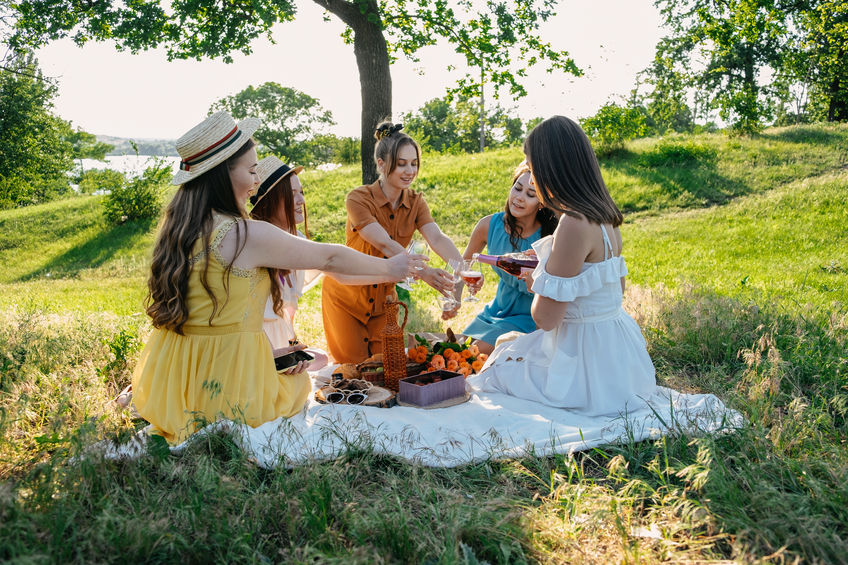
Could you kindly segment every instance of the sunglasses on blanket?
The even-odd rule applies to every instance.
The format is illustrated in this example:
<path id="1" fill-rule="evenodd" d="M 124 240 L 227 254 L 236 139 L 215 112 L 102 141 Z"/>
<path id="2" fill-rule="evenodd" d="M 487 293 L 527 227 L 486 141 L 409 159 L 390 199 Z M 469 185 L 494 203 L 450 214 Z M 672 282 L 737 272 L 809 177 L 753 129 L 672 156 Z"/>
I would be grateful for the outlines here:
<path id="1" fill-rule="evenodd" d="M 331 403 L 338 404 L 344 403 L 352 405 L 358 405 L 363 403 L 367 399 L 368 391 L 366 390 L 335 390 L 326 394 L 326 400 Z"/>

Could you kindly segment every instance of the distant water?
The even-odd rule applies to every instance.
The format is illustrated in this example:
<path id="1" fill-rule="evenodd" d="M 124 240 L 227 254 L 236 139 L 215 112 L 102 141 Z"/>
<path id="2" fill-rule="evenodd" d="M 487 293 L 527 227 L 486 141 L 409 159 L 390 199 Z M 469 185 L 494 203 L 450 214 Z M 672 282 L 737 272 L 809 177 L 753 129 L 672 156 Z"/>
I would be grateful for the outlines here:
<path id="1" fill-rule="evenodd" d="M 135 176 L 141 174 L 145 168 L 151 166 L 157 161 L 163 161 L 169 164 L 175 172 L 179 161 L 179 157 L 169 157 L 138 155 L 122 155 L 120 156 L 107 156 L 105 162 L 91 159 L 82 159 L 82 165 L 84 170 L 98 169 L 104 169 L 108 168 L 131 176 Z M 77 166 L 79 168 L 79 160 L 76 160 Z"/>
<path id="2" fill-rule="evenodd" d="M 174 173 L 176 173 L 180 159 L 174 156 L 162 157 L 164 156 L 128 155 L 123 155 L 119 156 L 107 156 L 105 162 L 91 159 L 82 159 L 82 162 L 84 170 L 98 169 L 103 169 L 107 168 L 118 171 L 130 176 L 135 176 L 141 174 L 146 167 L 153 165 L 154 160 L 164 161 L 170 165 Z M 331 171 L 341 166 L 339 163 L 324 163 L 311 168 L 323 171 Z M 77 168 L 79 167 L 79 160 L 76 160 Z"/>

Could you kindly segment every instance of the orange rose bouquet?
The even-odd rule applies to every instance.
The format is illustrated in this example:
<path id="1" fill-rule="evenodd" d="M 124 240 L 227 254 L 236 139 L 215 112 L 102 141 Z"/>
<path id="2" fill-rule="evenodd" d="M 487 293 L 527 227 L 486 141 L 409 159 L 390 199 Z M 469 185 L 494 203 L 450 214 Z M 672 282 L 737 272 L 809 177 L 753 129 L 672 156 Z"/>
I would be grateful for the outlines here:
<path id="1" fill-rule="evenodd" d="M 455 334 L 448 328 L 447 335 L 447 340 L 430 343 L 424 338 L 416 334 L 414 337 L 418 345 L 408 350 L 408 357 L 412 362 L 428 364 L 424 372 L 443 369 L 460 373 L 467 377 L 472 374 L 479 372 L 488 357 L 485 353 L 480 353 L 478 347 L 471 343 L 472 338 L 467 338 L 462 344 L 450 339 Z"/>

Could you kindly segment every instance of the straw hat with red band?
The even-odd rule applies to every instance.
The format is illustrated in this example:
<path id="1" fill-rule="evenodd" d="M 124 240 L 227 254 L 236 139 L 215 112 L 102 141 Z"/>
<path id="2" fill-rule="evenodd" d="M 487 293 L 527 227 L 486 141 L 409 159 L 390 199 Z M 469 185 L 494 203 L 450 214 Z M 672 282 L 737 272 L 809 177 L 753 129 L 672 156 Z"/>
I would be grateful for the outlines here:
<path id="1" fill-rule="evenodd" d="M 249 198 L 252 205 L 256 205 L 266 194 L 284 178 L 291 174 L 298 174 L 304 170 L 302 166 L 291 167 L 283 162 L 277 157 L 272 155 L 261 160 L 258 164 L 256 170 L 260 183 L 254 195 Z"/>
<path id="2" fill-rule="evenodd" d="M 260 126 L 261 120 L 257 118 L 246 118 L 237 124 L 230 114 L 224 111 L 212 114 L 177 140 L 176 145 L 177 151 L 181 158 L 180 169 L 174 176 L 171 182 L 174 185 L 180 185 L 194 179 L 223 162 L 241 148 Z"/>

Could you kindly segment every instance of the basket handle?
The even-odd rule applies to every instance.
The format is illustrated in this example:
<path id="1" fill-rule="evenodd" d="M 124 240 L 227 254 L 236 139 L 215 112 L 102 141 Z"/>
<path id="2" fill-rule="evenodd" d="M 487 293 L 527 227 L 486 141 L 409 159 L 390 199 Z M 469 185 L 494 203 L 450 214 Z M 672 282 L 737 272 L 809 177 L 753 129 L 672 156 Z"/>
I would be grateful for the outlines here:
<path id="1" fill-rule="evenodd" d="M 407 322 L 408 316 L 408 309 L 407 305 L 403 302 L 401 301 L 397 301 L 398 305 L 403 307 L 404 309 L 404 318 L 401 327 L 402 331 L 404 329 Z"/>

